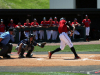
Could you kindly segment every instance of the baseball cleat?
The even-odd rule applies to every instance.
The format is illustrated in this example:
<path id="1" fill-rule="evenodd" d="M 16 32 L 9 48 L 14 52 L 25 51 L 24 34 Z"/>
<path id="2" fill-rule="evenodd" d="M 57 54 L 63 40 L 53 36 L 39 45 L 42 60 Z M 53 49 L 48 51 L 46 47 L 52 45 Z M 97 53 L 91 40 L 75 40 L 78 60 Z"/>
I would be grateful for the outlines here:
<path id="1" fill-rule="evenodd" d="M 20 54 L 18 58 L 25 58 L 25 57 L 21 55 Z"/>
<path id="2" fill-rule="evenodd" d="M 51 59 L 52 54 L 49 50 L 48 55 L 49 59 Z"/>
<path id="3" fill-rule="evenodd" d="M 29 55 L 26 55 L 26 58 L 32 58 L 33 54 Z"/>
<path id="4" fill-rule="evenodd" d="M 74 58 L 76 59 L 80 59 L 82 58 L 78 56 L 76 57 Z"/>
<path id="5" fill-rule="evenodd" d="M 11 58 L 10 55 L 6 55 L 2 57 L 5 59 L 7 59 Z"/>

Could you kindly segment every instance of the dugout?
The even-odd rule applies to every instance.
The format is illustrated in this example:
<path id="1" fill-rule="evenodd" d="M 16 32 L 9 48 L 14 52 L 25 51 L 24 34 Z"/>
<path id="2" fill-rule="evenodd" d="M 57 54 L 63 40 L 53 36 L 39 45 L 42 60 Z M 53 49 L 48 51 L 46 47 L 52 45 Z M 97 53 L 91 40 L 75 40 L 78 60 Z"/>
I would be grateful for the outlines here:
<path id="1" fill-rule="evenodd" d="M 42 20 L 45 16 L 48 21 L 50 17 L 54 18 L 56 16 L 58 18 L 58 22 L 61 17 L 65 17 L 67 21 L 71 21 L 71 22 L 75 19 L 73 18 L 77 18 L 78 22 L 81 24 L 83 17 L 84 19 L 86 14 L 87 14 L 91 20 L 91 27 L 90 36 L 91 40 L 96 40 L 100 38 L 100 28 L 99 21 L 100 13 L 100 9 L 92 8 L 81 8 L 83 9 L 77 8 L 79 9 L 0 9 L 0 18 L 4 19 L 4 24 L 7 26 L 10 21 L 11 17 L 12 19 L 13 17 L 14 23 L 18 24 L 16 23 L 21 22 L 22 24 L 23 25 L 27 18 L 28 19 L 29 19 L 31 23 L 33 19 L 33 18 L 37 18 L 37 20 L 39 23 L 39 25 Z"/>

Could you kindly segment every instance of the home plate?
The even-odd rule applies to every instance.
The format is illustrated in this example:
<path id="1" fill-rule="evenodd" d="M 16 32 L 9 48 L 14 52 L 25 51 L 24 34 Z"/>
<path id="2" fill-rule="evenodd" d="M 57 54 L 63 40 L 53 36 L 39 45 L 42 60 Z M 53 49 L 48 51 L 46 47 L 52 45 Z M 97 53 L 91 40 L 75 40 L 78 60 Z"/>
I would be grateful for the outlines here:
<path id="1" fill-rule="evenodd" d="M 43 58 L 39 58 L 36 60 L 43 60 Z"/>

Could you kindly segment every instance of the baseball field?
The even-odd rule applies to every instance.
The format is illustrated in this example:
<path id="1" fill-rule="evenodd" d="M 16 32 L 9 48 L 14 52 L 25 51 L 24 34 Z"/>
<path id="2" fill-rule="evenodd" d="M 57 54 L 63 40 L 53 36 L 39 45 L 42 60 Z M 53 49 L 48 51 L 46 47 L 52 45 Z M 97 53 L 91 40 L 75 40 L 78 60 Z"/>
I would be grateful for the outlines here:
<path id="1" fill-rule="evenodd" d="M 13 50 L 11 54 L 10 54 L 12 58 L 13 59 L 0 59 L 0 71 L 2 75 L 21 75 L 23 72 L 23 75 L 28 75 L 26 74 L 33 75 L 33 74 L 37 75 L 41 74 L 42 75 L 48 75 L 49 72 L 49 75 L 81 75 L 92 74 L 96 74 L 94 73 L 100 74 L 100 45 L 100 41 L 91 41 L 89 42 L 73 42 L 75 48 L 77 52 L 81 58 L 82 59 L 75 60 L 74 57 L 73 53 L 71 52 L 69 47 L 67 45 L 66 47 L 63 51 L 55 53 L 56 54 L 53 54 L 51 59 L 48 59 L 48 51 L 51 51 L 57 48 L 58 46 L 59 48 L 59 43 L 47 43 L 45 47 L 43 48 L 41 48 L 37 46 L 35 46 L 35 48 L 33 52 L 33 57 L 31 58 L 25 58 L 19 59 L 18 56 L 16 49 L 15 51 L 16 44 L 13 44 Z M 15 74 L 11 73 L 14 72 Z M 25 54 L 26 56 L 26 53 Z M 29 73 L 26 73 L 27 72 Z M 70 73 L 71 72 L 73 73 Z"/>

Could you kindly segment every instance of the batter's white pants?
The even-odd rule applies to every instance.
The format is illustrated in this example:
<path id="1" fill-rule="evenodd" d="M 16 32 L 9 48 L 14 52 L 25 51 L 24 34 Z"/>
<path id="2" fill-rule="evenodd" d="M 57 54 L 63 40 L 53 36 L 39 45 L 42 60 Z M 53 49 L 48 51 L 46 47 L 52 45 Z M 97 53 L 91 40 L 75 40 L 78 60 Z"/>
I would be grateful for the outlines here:
<path id="1" fill-rule="evenodd" d="M 80 35 L 80 33 L 76 30 L 74 30 L 73 35 L 73 40 L 74 38 L 75 33 L 76 35 Z"/>
<path id="2" fill-rule="evenodd" d="M 56 40 L 57 39 L 58 31 L 52 31 L 52 40 Z"/>
<path id="3" fill-rule="evenodd" d="M 51 30 L 46 30 L 47 35 L 47 39 L 48 41 L 51 37 Z"/>
<path id="4" fill-rule="evenodd" d="M 29 32 L 25 32 L 25 35 L 28 39 L 29 35 Z"/>
<path id="5" fill-rule="evenodd" d="M 0 35 L 4 33 L 5 32 L 0 32 Z"/>
<path id="6" fill-rule="evenodd" d="M 68 33 L 62 32 L 59 36 L 61 42 L 60 43 L 60 47 L 62 51 L 65 47 L 66 45 L 67 44 L 70 48 L 73 47 L 73 45 L 68 35 L 66 34 Z"/>
<path id="7" fill-rule="evenodd" d="M 36 35 L 35 39 L 38 40 L 38 36 L 37 31 L 33 31 L 33 34 Z"/>
<path id="8" fill-rule="evenodd" d="M 90 28 L 91 27 L 86 27 L 86 35 L 89 36 Z"/>
<path id="9" fill-rule="evenodd" d="M 40 39 L 42 39 L 42 36 L 44 40 L 44 31 L 42 30 L 39 31 L 40 35 Z"/>

